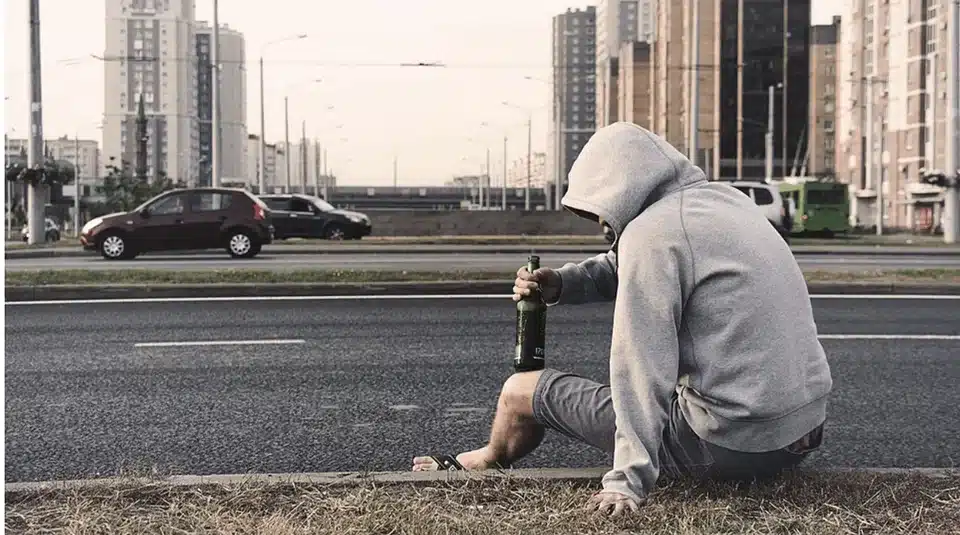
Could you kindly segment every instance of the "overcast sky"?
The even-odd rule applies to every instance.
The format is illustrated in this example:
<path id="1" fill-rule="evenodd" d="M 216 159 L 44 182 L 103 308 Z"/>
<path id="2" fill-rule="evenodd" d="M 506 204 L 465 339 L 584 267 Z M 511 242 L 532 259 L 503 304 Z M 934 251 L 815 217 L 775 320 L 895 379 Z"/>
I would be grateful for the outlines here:
<path id="1" fill-rule="evenodd" d="M 256 65 L 264 43 L 301 32 L 310 38 L 272 46 L 265 52 L 267 141 L 283 139 L 283 96 L 290 94 L 291 139 L 299 138 L 301 120 L 307 120 L 307 134 L 328 146 L 329 162 L 343 185 L 391 185 L 394 154 L 398 155 L 401 185 L 438 185 L 454 174 L 481 172 L 487 146 L 491 147 L 495 166 L 501 161 L 503 135 L 509 136 L 508 160 L 526 153 L 526 111 L 502 105 L 503 100 L 533 113 L 533 151 L 546 150 L 551 16 L 578 5 L 565 0 L 350 0 L 346 2 L 283 0 L 259 2 L 221 0 L 220 22 L 245 33 L 248 54 L 247 121 L 249 133 L 259 133 L 259 80 Z M 67 135 L 99 140 L 104 85 L 102 64 L 88 56 L 104 50 L 104 0 L 40 0 L 45 138 Z M 27 77 L 28 0 L 2 0 L 4 4 L 4 129 L 11 137 L 24 137 L 28 123 Z M 813 23 L 824 24 L 841 9 L 836 2 L 814 0 Z M 439 60 L 450 66 L 442 69 L 408 69 L 367 65 Z M 196 0 L 198 20 L 212 20 L 212 0 Z M 322 77 L 321 84 L 300 83 Z"/>

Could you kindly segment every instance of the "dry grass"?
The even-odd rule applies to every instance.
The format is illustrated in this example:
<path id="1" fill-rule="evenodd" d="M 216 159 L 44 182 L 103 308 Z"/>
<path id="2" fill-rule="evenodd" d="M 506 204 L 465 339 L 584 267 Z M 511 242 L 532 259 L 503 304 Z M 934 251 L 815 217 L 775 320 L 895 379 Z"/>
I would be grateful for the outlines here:
<path id="1" fill-rule="evenodd" d="M 580 509 L 594 489 L 567 483 L 490 479 L 423 485 L 388 485 L 330 486 L 279 484 L 241 484 L 232 486 L 174 487 L 165 483 L 52 491 L 7 495 L 5 533 L 68 534 L 218 533 L 277 535 L 310 534 L 491 534 L 661 534 L 665 535 L 781 533 L 803 535 L 861 534 L 865 533 L 960 534 L 960 477 L 930 478 L 919 475 L 835 474 L 792 473 L 773 483 L 748 485 L 678 482 L 666 484 L 636 516 L 620 519 L 599 518 Z"/>

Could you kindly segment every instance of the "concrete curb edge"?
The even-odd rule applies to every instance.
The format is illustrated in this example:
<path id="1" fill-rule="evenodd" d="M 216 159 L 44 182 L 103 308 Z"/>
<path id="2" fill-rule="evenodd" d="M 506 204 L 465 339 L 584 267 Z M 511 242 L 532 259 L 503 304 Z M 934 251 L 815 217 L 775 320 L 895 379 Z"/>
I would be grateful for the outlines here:
<path id="1" fill-rule="evenodd" d="M 361 283 L 299 283 L 193 284 L 99 285 L 6 286 L 5 291 L 6 302 L 132 299 L 287 297 L 466 295 L 509 295 L 513 280 L 482 280 L 478 281 L 420 281 Z M 863 282 L 809 282 L 808 287 L 811 295 L 836 294 L 906 295 L 960 295 L 960 283 L 910 282 L 885 283 Z"/>
<path id="2" fill-rule="evenodd" d="M 41 491 L 95 488 L 108 486 L 165 485 L 177 487 L 215 485 L 231 485 L 248 483 L 271 484 L 349 485 L 370 484 L 410 484 L 417 485 L 497 478 L 510 478 L 585 484 L 598 483 L 609 469 L 605 467 L 571 469 L 562 468 L 493 470 L 480 472 L 456 471 L 414 472 L 354 472 L 231 474 L 199 476 L 195 475 L 181 475 L 158 478 L 142 477 L 125 478 L 121 477 L 93 479 L 5 483 L 5 493 L 8 498 L 19 493 L 31 493 Z M 960 468 L 851 468 L 811 469 L 799 468 L 800 473 L 860 473 L 880 475 L 897 475 L 936 478 L 960 478 Z"/>
<path id="3" fill-rule="evenodd" d="M 301 297 L 367 295 L 374 296 L 401 295 L 473 295 L 496 294 L 508 295 L 513 281 L 494 280 L 490 281 L 406 281 L 373 283 L 297 283 L 191 284 L 111 285 L 85 285 L 9 286 L 5 288 L 6 302 L 65 300 L 89 300 L 209 297 L 233 298 L 256 297 Z"/>

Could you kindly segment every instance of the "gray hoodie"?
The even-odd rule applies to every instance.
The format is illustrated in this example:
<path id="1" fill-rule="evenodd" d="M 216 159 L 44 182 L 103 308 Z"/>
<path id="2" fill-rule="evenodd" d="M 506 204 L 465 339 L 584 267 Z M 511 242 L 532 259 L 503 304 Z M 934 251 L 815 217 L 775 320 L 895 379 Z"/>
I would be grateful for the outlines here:
<path id="1" fill-rule="evenodd" d="M 632 123 L 616 123 L 598 130 L 585 146 L 572 168 L 562 205 L 583 217 L 608 223 L 616 236 L 612 251 L 559 269 L 563 287 L 557 305 L 615 300 L 609 380 L 616 417 L 614 466 L 603 478 L 603 488 L 642 498 L 653 489 L 659 476 L 658 453 L 671 402 L 676 395 L 682 415 L 699 437 L 710 443 L 741 452 L 762 452 L 780 449 L 797 440 L 823 422 L 832 381 L 829 367 L 818 337 L 805 280 L 788 246 L 747 196 L 726 184 L 707 181 L 702 171 L 661 138 Z"/>

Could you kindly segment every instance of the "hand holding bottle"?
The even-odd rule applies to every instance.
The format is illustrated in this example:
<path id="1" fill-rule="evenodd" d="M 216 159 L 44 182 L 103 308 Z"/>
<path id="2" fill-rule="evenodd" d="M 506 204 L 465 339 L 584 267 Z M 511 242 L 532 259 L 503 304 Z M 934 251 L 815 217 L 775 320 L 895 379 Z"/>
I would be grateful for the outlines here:
<path id="1" fill-rule="evenodd" d="M 535 291 L 539 289 L 545 303 L 553 303 L 559 298 L 561 289 L 561 279 L 558 273 L 554 269 L 543 267 L 536 269 L 533 273 L 529 272 L 527 266 L 523 266 L 517 272 L 512 299 L 518 301 L 529 296 Z"/>

